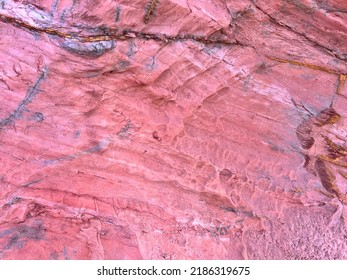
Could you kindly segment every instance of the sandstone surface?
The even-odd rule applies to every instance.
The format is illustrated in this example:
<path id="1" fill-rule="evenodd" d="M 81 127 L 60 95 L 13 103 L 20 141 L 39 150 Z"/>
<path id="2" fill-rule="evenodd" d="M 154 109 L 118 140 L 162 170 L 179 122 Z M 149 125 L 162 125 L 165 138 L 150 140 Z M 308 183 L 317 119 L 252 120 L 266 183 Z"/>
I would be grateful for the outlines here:
<path id="1" fill-rule="evenodd" d="M 347 259 L 347 90 L 344 84 L 347 73 L 347 2 L 336 0 L 169 0 L 155 1 L 133 0 L 1 0 L 0 8 L 0 259 Z"/>

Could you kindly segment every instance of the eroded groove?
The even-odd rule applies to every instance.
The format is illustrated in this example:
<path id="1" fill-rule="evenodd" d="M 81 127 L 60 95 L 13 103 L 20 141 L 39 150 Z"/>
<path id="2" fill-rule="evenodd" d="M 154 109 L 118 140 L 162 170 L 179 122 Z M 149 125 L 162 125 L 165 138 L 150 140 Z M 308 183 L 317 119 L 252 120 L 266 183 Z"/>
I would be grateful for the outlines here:
<path id="1" fill-rule="evenodd" d="M 312 130 L 312 126 L 309 121 L 310 120 L 307 120 L 303 122 L 297 127 L 296 132 L 297 137 L 303 149 L 307 150 L 311 148 L 313 145 L 315 141 L 313 137 L 311 136 Z"/>
<path id="2" fill-rule="evenodd" d="M 145 33 L 133 30 L 127 30 L 116 28 L 112 29 L 110 28 L 108 29 L 102 28 L 102 32 L 98 35 L 78 36 L 75 34 L 65 32 L 61 32 L 55 29 L 33 26 L 19 19 L 10 17 L 4 15 L 0 15 L 0 19 L 2 22 L 9 23 L 19 28 L 34 32 L 44 33 L 48 35 L 54 35 L 59 37 L 63 39 L 69 39 L 77 41 L 84 43 L 89 42 L 99 42 L 117 40 L 127 40 L 137 38 L 139 39 L 150 40 L 165 42 L 166 43 L 174 41 L 182 41 L 189 40 L 194 41 L 205 44 L 212 44 L 235 45 L 245 46 L 240 42 L 236 41 L 232 42 L 227 40 L 220 40 L 194 34 L 188 34 L 173 36 L 167 34 L 149 33 Z"/>
<path id="3" fill-rule="evenodd" d="M 327 108 L 319 113 L 314 119 L 314 121 L 315 125 L 319 126 L 323 126 L 329 124 L 333 124 L 337 122 L 338 122 L 341 117 L 333 108 Z"/>
<path id="4" fill-rule="evenodd" d="M 335 178 L 335 177 L 329 169 L 327 168 L 325 163 L 322 159 L 318 158 L 315 163 L 315 167 L 320 179 L 323 186 L 328 192 L 336 194 L 336 187 L 334 186 Z"/>
<path id="5" fill-rule="evenodd" d="M 341 74 L 331 69 L 324 67 L 312 64 L 302 62 L 293 60 L 289 60 L 275 57 L 267 56 L 269 59 L 283 63 L 286 63 L 301 66 L 315 70 L 322 71 L 331 74 L 339 75 L 343 75 L 344 77 L 344 74 Z"/>
<path id="6" fill-rule="evenodd" d="M 321 181 L 323 187 L 331 194 L 332 194 L 338 198 L 341 202 L 346 204 L 347 202 L 347 196 L 340 191 L 336 184 L 336 178 L 326 165 L 325 161 L 321 158 L 318 158 L 315 163 L 315 167 Z"/>
<path id="7" fill-rule="evenodd" d="M 312 135 L 312 134 L 314 127 L 321 127 L 328 124 L 333 124 L 337 122 L 338 122 L 341 117 L 333 108 L 328 108 L 323 110 L 316 116 L 312 116 L 309 118 L 305 120 L 300 124 L 298 126 L 296 130 L 296 134 L 299 141 L 303 149 L 307 150 L 311 148 L 315 142 L 315 140 Z"/>
<path id="8" fill-rule="evenodd" d="M 335 143 L 329 138 L 327 136 L 323 136 L 324 139 L 327 145 L 327 148 L 329 152 L 329 157 L 332 159 L 336 159 L 343 156 L 347 156 L 347 149 Z"/>

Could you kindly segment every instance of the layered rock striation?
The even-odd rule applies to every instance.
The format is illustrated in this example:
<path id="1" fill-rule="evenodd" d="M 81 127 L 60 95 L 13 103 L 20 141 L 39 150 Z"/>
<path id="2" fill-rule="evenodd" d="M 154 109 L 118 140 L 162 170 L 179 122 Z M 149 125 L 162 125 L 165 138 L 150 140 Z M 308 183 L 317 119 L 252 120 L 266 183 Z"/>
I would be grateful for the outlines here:
<path id="1" fill-rule="evenodd" d="M 335 0 L 298 1 L 284 0 L 206 0 L 119 1 L 103 0 L 1 0 L 0 5 L 0 259 L 347 259 L 347 253 L 347 118 L 346 62 L 347 58 L 347 2 Z"/>

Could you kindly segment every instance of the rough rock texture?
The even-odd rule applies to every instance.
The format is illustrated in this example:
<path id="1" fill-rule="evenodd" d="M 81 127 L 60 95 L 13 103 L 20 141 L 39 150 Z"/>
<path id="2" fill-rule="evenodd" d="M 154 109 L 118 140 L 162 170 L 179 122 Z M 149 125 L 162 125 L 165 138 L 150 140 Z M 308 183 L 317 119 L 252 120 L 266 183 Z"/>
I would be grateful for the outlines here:
<path id="1" fill-rule="evenodd" d="M 0 259 L 347 259 L 347 105 L 345 81 L 347 73 L 347 2 L 338 0 L 164 0 L 160 1 L 128 0 L 1 0 L 0 5 L 0 212 Z"/>

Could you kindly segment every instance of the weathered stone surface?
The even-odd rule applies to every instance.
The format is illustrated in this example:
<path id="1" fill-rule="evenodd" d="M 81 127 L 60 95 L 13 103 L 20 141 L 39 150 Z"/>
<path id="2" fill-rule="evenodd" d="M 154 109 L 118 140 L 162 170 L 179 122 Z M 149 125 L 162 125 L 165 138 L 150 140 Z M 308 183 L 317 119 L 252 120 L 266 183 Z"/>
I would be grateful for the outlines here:
<path id="1" fill-rule="evenodd" d="M 297 1 L 282 0 L 260 1 L 222 0 L 218 1 L 166 0 L 146 9 L 148 1 L 64 0 L 18 1 L 2 0 L 0 4 L 0 76 L 0 259 L 347 259 L 347 197 L 346 90 L 345 86 L 347 50 L 347 4 L 337 0 Z"/>

